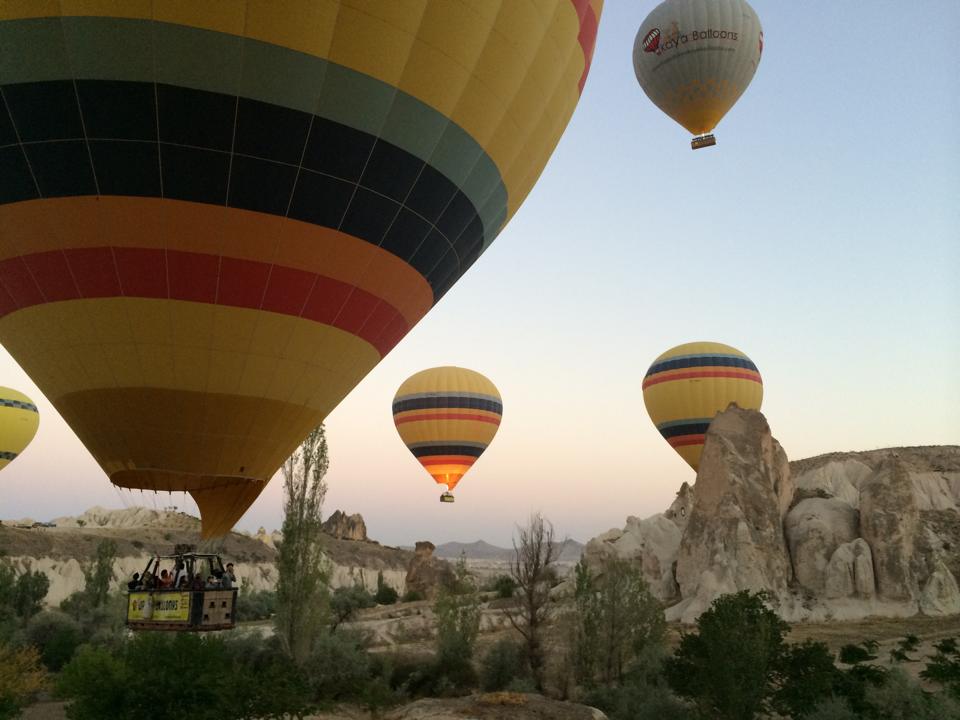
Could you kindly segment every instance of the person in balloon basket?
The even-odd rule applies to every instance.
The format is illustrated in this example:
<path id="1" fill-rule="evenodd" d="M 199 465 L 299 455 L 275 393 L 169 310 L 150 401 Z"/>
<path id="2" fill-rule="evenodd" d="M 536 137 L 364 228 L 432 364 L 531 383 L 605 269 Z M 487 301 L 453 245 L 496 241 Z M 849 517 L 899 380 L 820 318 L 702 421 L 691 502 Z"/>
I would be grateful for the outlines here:
<path id="1" fill-rule="evenodd" d="M 131 581 L 127 582 L 128 590 L 132 592 L 138 590 L 142 589 L 143 585 L 140 578 L 140 574 L 135 572 L 132 577 Z"/>
<path id="2" fill-rule="evenodd" d="M 219 577 L 221 589 L 228 590 L 234 588 L 237 581 L 233 563 L 228 563 L 225 570 L 221 576 Z"/>

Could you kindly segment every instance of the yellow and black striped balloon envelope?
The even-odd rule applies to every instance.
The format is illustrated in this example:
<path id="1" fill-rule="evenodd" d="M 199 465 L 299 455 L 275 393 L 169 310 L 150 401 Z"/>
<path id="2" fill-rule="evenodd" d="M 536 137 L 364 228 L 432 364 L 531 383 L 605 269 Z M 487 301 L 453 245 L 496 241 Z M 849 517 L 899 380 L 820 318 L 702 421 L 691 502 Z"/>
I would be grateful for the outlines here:
<path id="1" fill-rule="evenodd" d="M 412 328 L 487 249 L 533 187 L 577 106 L 590 63 L 603 0 L 13 0 L 0 2 L 0 342 L 26 370 L 118 487 L 190 492 L 199 506 L 205 538 L 228 532 L 295 447 Z"/>
<path id="2" fill-rule="evenodd" d="M 402 440 L 436 482 L 452 490 L 489 445 L 498 430 L 502 414 L 502 401 L 496 386 L 480 373 L 464 368 L 447 366 L 424 370 L 408 378 L 399 388 L 393 402 L 393 418 Z"/>
<path id="3" fill-rule="evenodd" d="M 755 365 L 744 353 L 728 345 L 712 342 L 692 342 L 674 347 L 658 357 L 647 372 L 643 382 L 643 395 L 648 414 L 663 437 L 694 470 L 698 470 L 706 431 L 716 414 L 723 411 L 732 403 L 743 409 L 760 410 L 763 393 L 762 379 Z"/>
<path id="4" fill-rule="evenodd" d="M 18 456 L 29 444 L 36 434 L 39 424 L 39 415 L 37 407 L 27 396 L 20 392 L 6 387 L 0 387 L 0 471 Z"/>

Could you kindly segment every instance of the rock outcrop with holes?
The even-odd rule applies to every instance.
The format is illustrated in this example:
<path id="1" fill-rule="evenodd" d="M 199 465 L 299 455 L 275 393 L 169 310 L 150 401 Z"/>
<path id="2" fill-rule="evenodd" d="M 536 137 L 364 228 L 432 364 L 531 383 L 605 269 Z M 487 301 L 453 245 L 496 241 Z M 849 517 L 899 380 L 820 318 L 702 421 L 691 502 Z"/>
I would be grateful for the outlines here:
<path id="1" fill-rule="evenodd" d="M 960 615 L 960 446 L 900 448 L 831 454 L 789 463 L 761 414 L 732 407 L 716 417 L 709 431 L 698 478 L 693 486 L 684 483 L 667 512 L 642 520 L 630 517 L 625 528 L 609 531 L 588 542 L 584 557 L 593 568 L 612 555 L 638 563 L 653 591 L 668 605 L 667 617 L 693 621 L 718 594 L 744 589 L 768 591 L 778 612 L 789 621 L 853 620 L 871 616 Z M 676 531 L 663 530 L 668 522 Z"/>
<path id="2" fill-rule="evenodd" d="M 451 581 L 454 576 L 453 569 L 449 562 L 434 556 L 435 545 L 428 541 L 417 541 L 415 547 L 415 551 L 408 565 L 405 580 L 406 591 L 420 594 L 423 598 L 430 599 L 434 598 L 440 586 Z"/>
<path id="3" fill-rule="evenodd" d="M 718 595 L 745 590 L 767 590 L 778 596 L 785 594 L 793 575 L 783 531 L 783 516 L 790 502 L 792 489 L 786 455 L 772 435 L 764 417 L 758 412 L 741 410 L 734 406 L 716 416 L 707 433 L 691 509 L 682 536 L 677 557 L 676 578 L 682 600 L 670 611 L 670 617 L 692 622 Z"/>
<path id="4" fill-rule="evenodd" d="M 323 531 L 334 538 L 358 541 L 368 541 L 365 523 L 361 514 L 347 515 L 338 509 L 332 513 L 322 525 Z"/>

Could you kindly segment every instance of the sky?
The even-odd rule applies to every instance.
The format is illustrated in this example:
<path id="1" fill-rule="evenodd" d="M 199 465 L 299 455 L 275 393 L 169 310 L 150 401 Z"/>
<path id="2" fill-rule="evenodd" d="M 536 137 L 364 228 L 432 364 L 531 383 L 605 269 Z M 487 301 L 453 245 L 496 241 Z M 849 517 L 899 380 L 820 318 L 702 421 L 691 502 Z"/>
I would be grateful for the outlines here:
<path id="1" fill-rule="evenodd" d="M 654 107 L 637 84 L 630 59 L 636 30 L 655 4 L 652 0 L 606 0 L 592 66 L 580 104 L 536 187 L 490 249 L 409 335 L 368 375 L 326 420 L 331 462 L 326 509 L 363 514 L 370 536 L 386 544 L 483 540 L 508 547 L 517 525 L 539 511 L 554 524 L 558 535 L 584 541 L 634 516 L 645 517 L 666 509 L 682 483 L 695 475 L 658 434 L 643 407 L 641 381 L 658 354 L 682 342 L 709 340 L 735 345 L 755 362 L 764 378 L 763 412 L 790 459 L 894 446 L 960 444 L 960 44 L 960 2 L 944 0 L 856 2 L 754 0 L 764 31 L 764 56 L 752 84 L 716 130 L 718 146 L 692 153 L 688 133 Z M 481 371 L 500 388 L 505 414 L 496 439 L 458 487 L 456 504 L 439 504 L 439 490 L 396 435 L 390 403 L 401 382 L 416 371 L 441 365 L 457 365 Z M 170 506 L 196 513 L 189 498 L 117 490 L 21 368 L 0 349 L 0 384 L 18 388 L 37 401 L 43 421 L 34 443 L 0 475 L 0 517 L 45 519 L 82 512 L 86 507 Z M 282 482 L 276 477 L 236 527 L 250 531 L 281 525 Z"/>

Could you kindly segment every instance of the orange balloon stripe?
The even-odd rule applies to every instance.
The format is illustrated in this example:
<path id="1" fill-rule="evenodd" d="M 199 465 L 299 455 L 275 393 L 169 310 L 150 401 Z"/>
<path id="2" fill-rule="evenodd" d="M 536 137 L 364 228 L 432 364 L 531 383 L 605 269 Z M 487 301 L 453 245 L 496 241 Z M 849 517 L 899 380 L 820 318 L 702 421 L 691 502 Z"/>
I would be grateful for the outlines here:
<path id="1" fill-rule="evenodd" d="M 696 435 L 676 436 L 671 438 L 667 438 L 667 442 L 674 448 L 693 445 L 702 444 L 705 442 L 705 433 Z"/>
<path id="2" fill-rule="evenodd" d="M 271 264 L 205 254 L 156 249 L 121 247 L 102 247 L 45 252 L 0 261 L 0 317 L 23 308 L 50 302 L 109 297 L 132 297 L 180 300 L 262 310 L 300 317 L 337 327 L 369 342 L 384 356 L 411 329 L 398 310 L 385 301 L 361 289 L 323 275 Z"/>
<path id="3" fill-rule="evenodd" d="M 580 29 L 578 35 L 578 41 L 583 51 L 584 59 L 584 68 L 578 84 L 579 93 L 582 93 L 590 68 L 595 46 L 599 20 L 591 0 L 573 0 L 572 1 L 580 19 Z"/>
<path id="4" fill-rule="evenodd" d="M 658 384 L 674 380 L 702 378 L 728 378 L 750 380 L 758 383 L 762 385 L 762 380 L 759 373 L 748 371 L 720 370 L 706 370 L 688 371 L 684 371 L 672 373 L 664 373 L 651 376 L 645 379 L 642 385 L 642 389 Z"/>
<path id="5" fill-rule="evenodd" d="M 394 417 L 395 423 L 397 425 L 411 422 L 437 420 L 472 420 L 499 425 L 501 420 L 498 416 L 464 413 L 426 413 L 412 416 Z"/>

